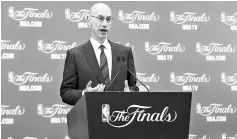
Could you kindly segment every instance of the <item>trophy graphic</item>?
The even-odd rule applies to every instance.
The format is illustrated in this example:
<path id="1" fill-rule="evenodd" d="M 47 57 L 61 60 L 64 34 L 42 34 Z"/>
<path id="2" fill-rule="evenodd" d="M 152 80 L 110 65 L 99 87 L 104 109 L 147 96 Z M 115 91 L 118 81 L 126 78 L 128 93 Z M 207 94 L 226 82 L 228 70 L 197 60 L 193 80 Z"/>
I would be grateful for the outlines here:
<path id="1" fill-rule="evenodd" d="M 225 13 L 223 12 L 221 12 L 221 22 L 225 22 Z"/>
<path id="2" fill-rule="evenodd" d="M 221 82 L 225 82 L 226 78 L 226 74 L 225 73 L 221 73 Z"/>
<path id="3" fill-rule="evenodd" d="M 110 106 L 107 104 L 103 104 L 102 107 L 102 122 L 109 122 L 110 114 Z"/>
<path id="4" fill-rule="evenodd" d="M 124 45 L 128 47 L 130 47 L 133 51 L 134 49 L 134 45 L 131 44 L 131 46 L 129 42 Z"/>
<path id="5" fill-rule="evenodd" d="M 10 82 L 14 82 L 14 72 L 10 71 L 8 73 L 8 81 Z"/>
<path id="6" fill-rule="evenodd" d="M 170 80 L 171 84 L 173 82 L 175 82 L 175 74 L 176 73 L 172 72 L 170 74 Z"/>
<path id="7" fill-rule="evenodd" d="M 43 113 L 43 105 L 42 104 L 38 104 L 37 107 L 37 113 L 38 115 L 42 115 Z"/>
<path id="8" fill-rule="evenodd" d="M 226 136 L 226 134 L 224 132 L 222 135 L 222 139 L 227 139 Z"/>
<path id="9" fill-rule="evenodd" d="M 89 12 L 86 12 L 85 15 L 85 19 L 88 19 L 89 15 Z"/>
<path id="10" fill-rule="evenodd" d="M 145 52 L 149 52 L 149 42 L 145 42 Z"/>
<path id="11" fill-rule="evenodd" d="M 196 104 L 196 109 L 197 113 L 201 114 L 201 104 L 199 103 Z"/>
<path id="12" fill-rule="evenodd" d="M 8 9 L 8 13 L 9 17 L 13 17 L 14 15 L 14 7 L 9 7 Z"/>
<path id="13" fill-rule="evenodd" d="M 118 12 L 118 18 L 119 20 L 123 20 L 124 19 L 123 12 L 124 11 L 120 10 Z"/>
<path id="14" fill-rule="evenodd" d="M 35 137 L 25 137 L 22 139 L 38 139 Z"/>
<path id="15" fill-rule="evenodd" d="M 65 136 L 65 139 L 70 139 L 70 137 L 69 136 Z"/>
<path id="16" fill-rule="evenodd" d="M 196 50 L 197 52 L 201 52 L 201 44 L 202 43 L 198 42 L 196 44 Z"/>
<path id="17" fill-rule="evenodd" d="M 175 13 L 176 12 L 172 11 L 170 13 L 170 21 L 175 21 Z"/>
<path id="18" fill-rule="evenodd" d="M 43 50 L 43 40 L 38 40 L 38 50 Z"/>
<path id="19" fill-rule="evenodd" d="M 139 91 L 142 92 L 147 92 L 147 90 L 144 86 L 140 85 L 139 87 Z M 147 85 L 146 86 L 149 90 L 149 86 Z"/>
<path id="20" fill-rule="evenodd" d="M 66 19 L 70 19 L 70 10 L 71 9 L 67 8 L 65 10 L 65 17 Z"/>

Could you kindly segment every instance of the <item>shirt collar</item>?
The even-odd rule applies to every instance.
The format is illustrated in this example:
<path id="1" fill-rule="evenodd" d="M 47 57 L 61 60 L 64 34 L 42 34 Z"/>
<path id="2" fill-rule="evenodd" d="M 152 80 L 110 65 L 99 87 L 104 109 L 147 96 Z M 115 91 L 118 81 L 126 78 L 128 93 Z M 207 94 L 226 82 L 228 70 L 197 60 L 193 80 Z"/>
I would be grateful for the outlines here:
<path id="1" fill-rule="evenodd" d="M 90 40 L 94 50 L 96 51 L 96 50 L 101 48 L 98 48 L 102 45 L 104 45 L 106 49 L 109 49 L 110 45 L 107 38 L 105 40 L 103 44 L 101 44 L 93 38 L 91 36 Z"/>

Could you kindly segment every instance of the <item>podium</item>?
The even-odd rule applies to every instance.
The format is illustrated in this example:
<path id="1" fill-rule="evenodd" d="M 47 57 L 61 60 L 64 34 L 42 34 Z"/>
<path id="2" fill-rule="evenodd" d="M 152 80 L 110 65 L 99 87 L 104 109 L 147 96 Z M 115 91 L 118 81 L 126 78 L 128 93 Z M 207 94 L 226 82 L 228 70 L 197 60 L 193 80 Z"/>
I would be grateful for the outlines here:
<path id="1" fill-rule="evenodd" d="M 85 94 L 70 111 L 67 116 L 68 134 L 71 139 L 145 139 L 188 139 L 192 94 L 191 92 L 91 92 Z"/>

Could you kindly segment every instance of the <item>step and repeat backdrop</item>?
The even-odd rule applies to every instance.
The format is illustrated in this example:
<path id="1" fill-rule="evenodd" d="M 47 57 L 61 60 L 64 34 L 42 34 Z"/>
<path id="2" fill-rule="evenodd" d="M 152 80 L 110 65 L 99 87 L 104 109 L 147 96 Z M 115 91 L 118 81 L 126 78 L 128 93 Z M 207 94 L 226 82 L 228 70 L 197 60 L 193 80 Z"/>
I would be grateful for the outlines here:
<path id="1" fill-rule="evenodd" d="M 138 77 L 151 91 L 160 92 L 193 92 L 189 139 L 237 139 L 237 33 L 237 2 L 184 2 L 180 1 L 170 2 L 132 2 L 105 2 L 112 10 L 112 15 L 115 19 L 112 24 L 112 28 L 108 39 L 132 48 Z M 2 2 L 1 6 L 1 64 L 1 83 L 2 87 L 1 94 L 1 115 L 2 139 L 68 139 L 66 115 L 72 107 L 62 102 L 60 96 L 60 87 L 65 59 L 67 50 L 87 42 L 91 34 L 91 29 L 87 24 L 86 18 L 92 5 L 97 2 L 48 2 L 44 1 L 38 2 Z M 141 91 L 145 91 L 144 87 L 138 84 Z"/>

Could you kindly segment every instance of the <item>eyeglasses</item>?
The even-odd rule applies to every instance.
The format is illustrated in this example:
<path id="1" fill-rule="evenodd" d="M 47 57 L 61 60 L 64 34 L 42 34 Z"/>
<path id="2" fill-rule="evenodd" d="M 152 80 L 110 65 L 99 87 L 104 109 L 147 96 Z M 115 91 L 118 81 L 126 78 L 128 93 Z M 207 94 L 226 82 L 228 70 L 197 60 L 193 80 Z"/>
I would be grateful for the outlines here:
<path id="1" fill-rule="evenodd" d="M 95 16 L 89 15 L 91 16 L 98 19 L 101 23 L 102 22 L 106 19 L 107 23 L 111 23 L 112 21 L 113 20 L 115 19 L 112 17 L 108 17 L 106 18 L 102 16 L 97 16 L 99 17 Z"/>

